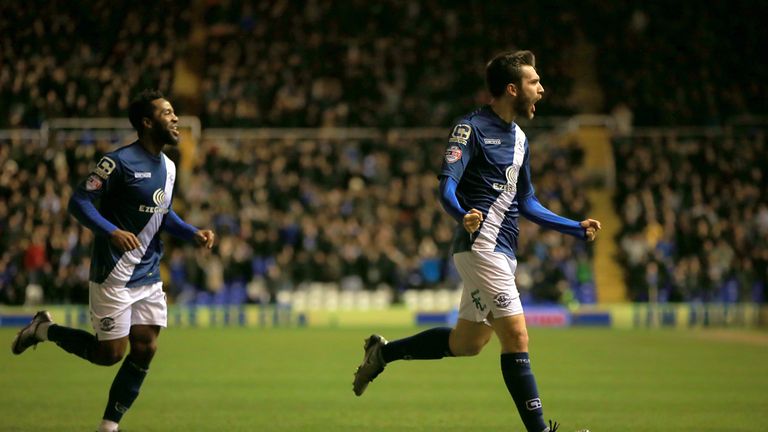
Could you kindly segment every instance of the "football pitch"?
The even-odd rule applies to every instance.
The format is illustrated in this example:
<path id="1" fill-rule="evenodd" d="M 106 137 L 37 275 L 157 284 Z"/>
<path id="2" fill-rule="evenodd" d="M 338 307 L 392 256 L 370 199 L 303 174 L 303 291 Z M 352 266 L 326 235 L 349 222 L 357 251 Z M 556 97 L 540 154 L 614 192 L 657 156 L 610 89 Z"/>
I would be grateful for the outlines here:
<path id="1" fill-rule="evenodd" d="M 170 329 L 162 333 L 158 352 L 140 396 L 121 424 L 127 432 L 166 431 L 523 431 L 521 423 L 500 375 L 498 345 L 494 340 L 478 357 L 432 361 L 392 362 L 360 399 L 351 392 L 352 373 L 362 357 L 362 340 L 372 332 L 371 328 Z M 592 432 L 623 431 L 709 431 L 716 432 L 761 431 L 768 429 L 768 333 L 757 331 L 612 330 L 608 329 L 533 329 L 531 333 L 532 364 L 544 404 L 545 417 L 559 421 L 564 432 L 588 427 Z M 15 329 L 0 329 L 0 390 L 0 431 L 93 431 L 101 416 L 109 386 L 117 369 L 92 366 L 47 342 L 15 358 L 8 349 Z M 383 334 L 390 339 L 411 335 L 418 328 L 388 328 Z"/>

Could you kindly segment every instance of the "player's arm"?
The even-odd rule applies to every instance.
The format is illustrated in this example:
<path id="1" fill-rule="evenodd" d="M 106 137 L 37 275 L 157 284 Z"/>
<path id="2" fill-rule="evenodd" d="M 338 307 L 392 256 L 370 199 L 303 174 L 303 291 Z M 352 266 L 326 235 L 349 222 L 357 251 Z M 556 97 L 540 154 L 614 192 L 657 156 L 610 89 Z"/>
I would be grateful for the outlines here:
<path id="1" fill-rule="evenodd" d="M 518 204 L 520 213 L 529 220 L 539 225 L 583 240 L 592 241 L 596 238 L 596 232 L 600 230 L 600 222 L 592 219 L 587 219 L 581 222 L 575 221 L 556 214 L 542 205 L 536 197 L 530 174 L 529 153 L 526 153 L 521 174 L 518 179 Z"/>
<path id="2" fill-rule="evenodd" d="M 587 219 L 580 222 L 569 219 L 558 215 L 543 206 L 538 200 L 534 193 L 519 201 L 519 208 L 521 213 L 528 219 L 537 224 L 584 240 L 591 241 L 595 238 L 597 231 L 601 228 L 600 222 L 592 219 Z"/>
<path id="3" fill-rule="evenodd" d="M 483 219 L 482 213 L 475 209 L 465 210 L 459 202 L 456 192 L 457 187 L 465 169 L 471 160 L 474 147 L 474 138 L 471 125 L 462 123 L 455 126 L 449 138 L 449 142 L 444 154 L 444 159 L 439 178 L 439 199 L 446 212 L 459 223 L 463 225 L 468 232 L 472 233 L 478 229 Z"/>
<path id="4" fill-rule="evenodd" d="M 472 233 L 478 229 L 483 219 L 483 215 L 479 210 L 473 209 L 466 211 L 460 204 L 456 195 L 457 182 L 452 177 L 442 176 L 440 179 L 439 191 L 440 201 L 445 211 L 459 223 L 463 225 L 468 232 Z"/>
<path id="5" fill-rule="evenodd" d="M 175 237 L 190 242 L 195 242 L 200 246 L 210 249 L 213 247 L 215 236 L 214 231 L 205 229 L 201 230 L 185 222 L 171 209 L 166 216 L 163 227 L 164 230 Z"/>
<path id="6" fill-rule="evenodd" d="M 108 236 L 113 244 L 124 252 L 138 248 L 140 243 L 137 237 L 132 233 L 120 229 L 100 214 L 93 203 L 97 199 L 116 182 L 120 175 L 120 165 L 115 162 L 116 158 L 105 156 L 99 162 L 89 176 L 78 185 L 68 203 L 68 211 L 84 226 L 91 230 L 97 235 Z"/>

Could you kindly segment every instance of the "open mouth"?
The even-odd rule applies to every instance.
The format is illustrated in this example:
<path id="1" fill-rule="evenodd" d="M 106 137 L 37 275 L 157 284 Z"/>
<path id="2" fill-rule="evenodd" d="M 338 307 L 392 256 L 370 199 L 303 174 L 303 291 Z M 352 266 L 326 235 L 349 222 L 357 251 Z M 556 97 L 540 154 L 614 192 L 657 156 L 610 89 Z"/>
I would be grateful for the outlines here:
<path id="1" fill-rule="evenodd" d="M 170 127 L 171 133 L 175 136 L 179 136 L 179 132 L 178 125 L 173 125 Z"/>

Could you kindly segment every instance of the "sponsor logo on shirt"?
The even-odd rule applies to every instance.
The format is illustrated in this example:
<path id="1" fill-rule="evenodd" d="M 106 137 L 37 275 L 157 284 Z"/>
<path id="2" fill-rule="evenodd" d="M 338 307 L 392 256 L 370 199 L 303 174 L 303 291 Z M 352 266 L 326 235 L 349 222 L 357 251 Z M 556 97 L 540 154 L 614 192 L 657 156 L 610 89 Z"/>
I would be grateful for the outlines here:
<path id="1" fill-rule="evenodd" d="M 165 194 L 164 190 L 158 188 L 153 194 L 153 200 L 156 205 L 160 206 L 164 203 L 165 199 Z"/>
<path id="2" fill-rule="evenodd" d="M 486 145 L 500 145 L 501 143 L 501 139 L 499 138 L 486 138 L 485 137 L 484 142 Z"/>
<path id="3" fill-rule="evenodd" d="M 169 209 L 162 207 L 165 201 L 165 193 L 163 189 L 158 188 L 153 194 L 153 200 L 156 206 L 139 205 L 139 212 L 150 213 L 162 213 L 164 214 L 169 212 Z"/>
<path id="4" fill-rule="evenodd" d="M 458 143 L 464 145 L 466 145 L 470 137 L 472 129 L 470 125 L 466 124 L 457 124 L 454 128 L 449 139 L 449 143 Z"/>
<path id="5" fill-rule="evenodd" d="M 507 184 L 494 183 L 493 188 L 500 191 L 514 193 L 516 192 L 516 185 L 518 177 L 519 171 L 519 166 L 513 165 L 508 166 L 505 173 L 506 174 Z"/>
<path id="6" fill-rule="evenodd" d="M 144 205 L 140 205 L 139 207 L 139 211 L 145 213 L 160 213 L 165 214 L 169 212 L 169 209 L 161 207 L 148 206 Z"/>
<path id="7" fill-rule="evenodd" d="M 151 178 L 151 172 L 134 172 L 134 178 Z"/>
<path id="8" fill-rule="evenodd" d="M 462 151 L 460 147 L 454 145 L 445 150 L 445 159 L 447 163 L 451 164 L 456 162 L 461 159 L 462 155 Z"/>

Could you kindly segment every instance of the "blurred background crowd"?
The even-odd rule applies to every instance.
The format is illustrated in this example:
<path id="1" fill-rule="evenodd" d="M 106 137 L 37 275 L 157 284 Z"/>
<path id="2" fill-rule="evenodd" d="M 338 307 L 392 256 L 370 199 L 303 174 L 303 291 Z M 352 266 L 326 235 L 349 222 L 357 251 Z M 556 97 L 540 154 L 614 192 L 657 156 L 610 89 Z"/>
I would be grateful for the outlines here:
<path id="1" fill-rule="evenodd" d="M 8 36 L 0 43 L 0 127 L 38 127 L 45 118 L 80 116 L 123 116 L 131 95 L 151 85 L 171 95 L 175 80 L 188 79 L 189 72 L 174 61 L 182 57 L 193 75 L 196 100 L 180 107 L 180 111 L 201 116 L 204 126 L 442 126 L 484 100 L 483 62 L 502 49 L 525 47 L 537 53 L 539 71 L 547 91 L 547 115 L 566 115 L 581 111 L 600 91 L 603 109 L 623 108 L 632 111 L 637 125 L 718 124 L 737 114 L 765 113 L 767 64 L 761 61 L 762 17 L 768 15 L 768 5 L 760 1 L 711 2 L 705 7 L 622 1 L 559 2 L 556 7 L 532 0 L 483 3 L 469 6 L 464 2 L 407 2 L 401 1 L 363 2 L 214 0 L 187 2 L 164 0 L 137 3 L 124 0 L 95 2 L 30 0 L 0 4 L 0 32 Z M 590 96 L 579 95 L 576 80 L 594 80 L 599 89 Z M 592 72 L 580 66 L 585 60 L 591 61 Z"/>
<path id="2" fill-rule="evenodd" d="M 98 2 L 32 0 L 0 3 L 0 50 L 0 130 L 39 129 L 47 119 L 62 117 L 125 117 L 131 95 L 152 86 L 168 94 L 179 113 L 200 117 L 203 128 L 268 127 L 439 127 L 448 130 L 454 118 L 487 101 L 483 83 L 483 62 L 501 50 L 520 47 L 535 51 L 546 94 L 539 115 L 566 116 L 584 112 L 612 114 L 629 126 L 721 126 L 738 115 L 766 115 L 767 64 L 761 61 L 761 17 L 768 15 L 768 3 L 716 1 L 705 7 L 592 1 L 556 6 L 532 0 L 468 5 L 464 2 L 366 2 L 206 0 L 202 1 Z M 180 183 L 176 205 L 190 223 L 217 228 L 221 239 L 212 257 L 168 239 L 166 266 L 169 293 L 180 302 L 270 301 L 278 291 L 313 282 L 337 281 L 343 289 L 372 289 L 387 285 L 396 291 L 458 284 L 448 254 L 454 223 L 440 208 L 435 195 L 444 142 L 387 135 L 385 139 L 202 139 L 194 171 Z M 626 129 L 615 140 L 616 180 L 615 211 L 620 215 L 619 254 L 632 300 L 764 300 L 768 273 L 768 220 L 765 131 L 678 137 L 674 133 L 638 135 Z M 121 143 L 111 140 L 61 140 L 44 142 L 18 138 L 0 139 L 0 302 L 22 303 L 28 285 L 39 286 L 48 301 L 87 302 L 88 253 L 93 237 L 66 214 L 66 203 L 74 187 L 100 155 Z M 581 242 L 524 223 L 517 280 L 525 298 L 538 301 L 594 301 L 592 251 Z M 533 150 L 532 171 L 540 200 L 554 211 L 577 219 L 589 213 L 588 182 L 581 174 L 582 152 L 576 145 L 551 146 L 530 132 Z"/>
<path id="3" fill-rule="evenodd" d="M 742 300 L 764 301 L 768 279 L 768 221 L 768 148 L 765 134 L 747 134 L 735 136 L 699 136 L 651 135 L 615 140 L 615 147 L 618 177 L 614 202 L 624 224 L 618 239 L 621 249 L 621 260 L 626 269 L 627 284 L 634 300 L 649 300 L 649 293 L 657 293 L 659 300 L 737 301 Z"/>
<path id="4" fill-rule="evenodd" d="M 342 290 L 389 288 L 397 295 L 405 290 L 458 285 L 459 280 L 450 258 L 450 245 L 456 223 L 441 210 L 437 198 L 437 177 L 443 154 L 443 141 L 393 138 L 384 141 L 319 139 L 243 140 L 234 144 L 228 140 L 204 139 L 198 166 L 177 190 L 175 205 L 191 224 L 213 227 L 220 238 L 213 253 L 179 244 L 168 236 L 164 267 L 170 295 L 185 303 L 251 302 L 272 301 L 280 290 L 292 290 L 313 282 L 338 282 Z M 84 178 L 100 155 L 115 145 L 102 139 L 85 145 L 70 138 L 49 146 L 13 138 L 0 151 L 0 196 L 4 197 L 0 205 L 0 286 L 4 302 L 23 303 L 29 283 L 39 286 L 47 300 L 61 302 L 86 302 L 91 233 L 66 213 L 67 202 L 78 182 Z M 586 244 L 554 233 L 540 233 L 536 225 L 524 224 L 520 252 L 528 257 L 518 270 L 519 286 L 528 300 L 559 301 L 563 295 L 572 297 L 574 290 L 587 290 L 592 281 Z M 537 177 L 538 195 L 553 210 L 575 217 L 588 211 L 588 204 L 578 177 L 568 184 L 557 181 L 579 163 L 578 149 L 533 152 L 532 169 L 542 174 Z"/>

